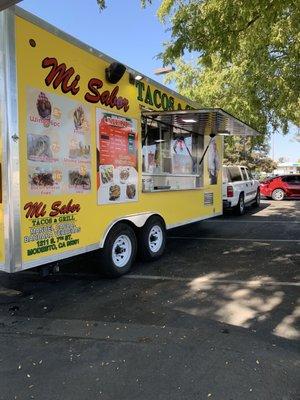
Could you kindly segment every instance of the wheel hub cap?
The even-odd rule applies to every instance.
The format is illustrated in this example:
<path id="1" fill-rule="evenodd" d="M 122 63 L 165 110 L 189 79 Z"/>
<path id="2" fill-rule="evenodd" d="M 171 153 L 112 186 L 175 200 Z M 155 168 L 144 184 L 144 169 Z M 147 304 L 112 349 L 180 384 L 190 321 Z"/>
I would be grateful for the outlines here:
<path id="1" fill-rule="evenodd" d="M 112 252 L 112 258 L 114 263 L 118 268 L 122 268 L 123 267 L 127 264 L 131 256 L 132 252 L 132 246 L 130 238 L 126 235 L 121 235 L 119 236 L 118 236 L 113 245 Z"/>
<path id="2" fill-rule="evenodd" d="M 163 241 L 163 233 L 161 227 L 157 225 L 156 225 L 151 228 L 148 241 L 150 250 L 155 253 L 159 251 L 162 245 Z"/>

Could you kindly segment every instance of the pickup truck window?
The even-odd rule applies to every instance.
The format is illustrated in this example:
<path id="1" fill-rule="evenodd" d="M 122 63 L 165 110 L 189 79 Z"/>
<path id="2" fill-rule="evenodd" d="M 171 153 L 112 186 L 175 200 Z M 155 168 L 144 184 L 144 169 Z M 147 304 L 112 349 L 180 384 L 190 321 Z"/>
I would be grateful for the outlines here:
<path id="1" fill-rule="evenodd" d="M 248 168 L 247 170 L 247 174 L 248 172 L 249 179 L 254 179 L 254 178 L 252 174 L 249 170 Z"/>
<path id="2" fill-rule="evenodd" d="M 233 167 L 228 167 L 228 174 L 231 182 L 234 182 L 243 180 L 239 167 L 237 167 L 231 166 Z"/>
<path id="3" fill-rule="evenodd" d="M 248 180 L 248 178 L 247 174 L 246 169 L 242 167 L 241 169 L 243 178 L 243 180 Z"/>

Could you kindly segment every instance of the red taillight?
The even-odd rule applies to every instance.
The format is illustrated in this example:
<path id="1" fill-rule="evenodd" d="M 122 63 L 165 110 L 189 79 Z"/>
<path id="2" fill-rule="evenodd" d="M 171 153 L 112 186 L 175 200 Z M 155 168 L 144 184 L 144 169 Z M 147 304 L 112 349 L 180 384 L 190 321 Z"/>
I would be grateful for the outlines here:
<path id="1" fill-rule="evenodd" d="M 228 186 L 227 187 L 227 197 L 233 197 L 234 195 L 233 188 L 234 187 L 230 185 Z"/>

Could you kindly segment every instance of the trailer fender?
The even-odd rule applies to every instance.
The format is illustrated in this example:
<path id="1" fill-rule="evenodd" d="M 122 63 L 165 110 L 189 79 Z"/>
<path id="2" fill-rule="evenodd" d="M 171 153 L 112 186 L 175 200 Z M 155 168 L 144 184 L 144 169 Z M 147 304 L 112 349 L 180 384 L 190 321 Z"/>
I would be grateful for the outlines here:
<path id="1" fill-rule="evenodd" d="M 109 225 L 105 231 L 102 239 L 100 242 L 99 246 L 101 249 L 104 245 L 106 238 L 113 226 L 122 221 L 123 222 L 130 222 L 133 226 L 137 228 L 141 228 L 151 216 L 156 215 L 158 215 L 164 222 L 164 219 L 159 213 L 155 212 L 147 212 L 145 213 L 141 213 L 132 215 L 124 216 L 115 220 Z"/>

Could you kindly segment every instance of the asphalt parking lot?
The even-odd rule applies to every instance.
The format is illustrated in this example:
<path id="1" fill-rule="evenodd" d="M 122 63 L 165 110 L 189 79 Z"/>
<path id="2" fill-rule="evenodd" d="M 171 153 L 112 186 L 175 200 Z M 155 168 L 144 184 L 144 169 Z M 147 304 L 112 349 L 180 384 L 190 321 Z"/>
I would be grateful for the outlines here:
<path id="1" fill-rule="evenodd" d="M 246 400 L 300 400 L 299 320 L 300 316 L 299 290 L 300 260 L 300 202 L 292 201 L 275 202 L 264 200 L 259 210 L 251 209 L 244 217 L 236 217 L 229 213 L 221 217 L 169 231 L 166 254 L 158 261 L 147 264 L 137 263 L 130 274 L 118 280 L 109 280 L 99 277 L 94 259 L 86 255 L 62 268 L 59 274 L 43 277 L 34 270 L 11 276 L 0 273 L 0 399 L 79 400 L 95 399 L 116 400 L 187 400 L 191 399 Z"/>

